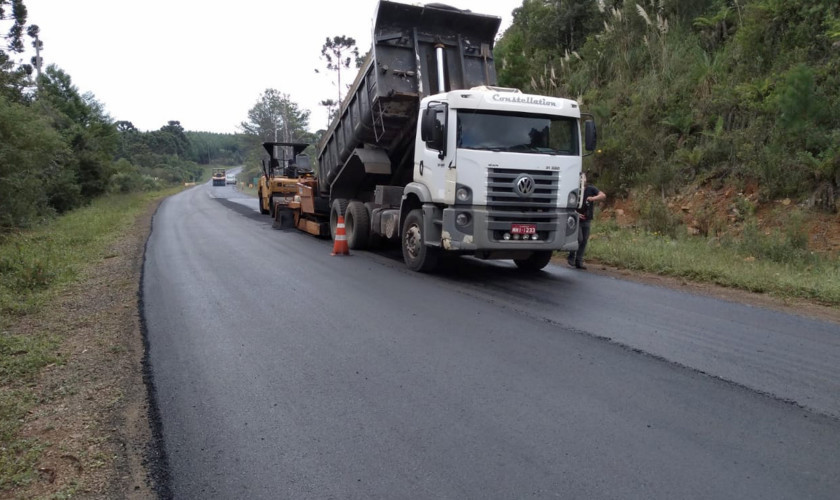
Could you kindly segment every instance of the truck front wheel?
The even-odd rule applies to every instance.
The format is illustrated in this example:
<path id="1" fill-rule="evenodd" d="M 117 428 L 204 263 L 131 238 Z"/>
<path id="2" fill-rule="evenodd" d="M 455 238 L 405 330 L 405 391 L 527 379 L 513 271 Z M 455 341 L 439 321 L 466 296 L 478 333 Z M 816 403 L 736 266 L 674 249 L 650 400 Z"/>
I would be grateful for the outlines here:
<path id="1" fill-rule="evenodd" d="M 552 251 L 535 251 L 526 259 L 515 259 L 514 261 L 518 268 L 524 271 L 531 272 L 535 272 L 540 270 L 547 266 L 551 259 L 552 255 Z"/>
<path id="2" fill-rule="evenodd" d="M 432 271 L 437 265 L 440 252 L 439 248 L 427 246 L 425 243 L 425 239 L 423 231 L 423 211 L 420 209 L 414 209 L 409 212 L 404 223 L 401 238 L 402 251 L 405 262 L 408 268 L 414 271 L 425 272 Z"/>

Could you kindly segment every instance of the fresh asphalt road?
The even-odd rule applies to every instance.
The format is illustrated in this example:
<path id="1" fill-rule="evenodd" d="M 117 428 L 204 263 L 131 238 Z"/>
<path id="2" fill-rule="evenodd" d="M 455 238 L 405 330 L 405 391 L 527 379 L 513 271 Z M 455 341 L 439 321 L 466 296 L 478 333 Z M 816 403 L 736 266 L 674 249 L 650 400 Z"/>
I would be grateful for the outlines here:
<path id="1" fill-rule="evenodd" d="M 159 207 L 147 247 L 142 295 L 152 377 L 168 466 L 169 487 L 175 498 L 456 498 L 664 498 L 741 499 L 838 498 L 840 487 L 840 325 L 552 266 L 534 276 L 523 275 L 510 263 L 458 259 L 431 276 L 407 271 L 395 251 L 331 257 L 332 243 L 299 232 L 273 230 L 270 218 L 258 214 L 256 201 L 232 189 L 205 184 L 169 198 Z"/>

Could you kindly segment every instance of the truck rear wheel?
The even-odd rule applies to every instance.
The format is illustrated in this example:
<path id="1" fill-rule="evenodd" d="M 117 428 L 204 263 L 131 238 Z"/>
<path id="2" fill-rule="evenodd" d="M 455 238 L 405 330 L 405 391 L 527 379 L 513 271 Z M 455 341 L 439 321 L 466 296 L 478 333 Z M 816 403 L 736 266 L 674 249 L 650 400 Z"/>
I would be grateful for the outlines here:
<path id="1" fill-rule="evenodd" d="M 414 209 L 409 212 L 404 224 L 401 237 L 401 243 L 404 260 L 408 268 L 415 271 L 424 272 L 432 271 L 437 265 L 440 253 L 440 249 L 435 247 L 430 247 L 425 244 L 425 237 L 423 231 L 423 211 L 420 209 Z"/>
<path id="2" fill-rule="evenodd" d="M 332 239 L 335 239 L 336 230 L 339 216 L 344 216 L 346 213 L 348 202 L 346 199 L 336 198 L 332 203 L 330 211 L 330 234 Z"/>
<path id="3" fill-rule="evenodd" d="M 547 266 L 551 259 L 552 255 L 552 251 L 534 251 L 531 256 L 526 259 L 515 259 L 514 261 L 518 268 L 524 271 L 531 272 L 535 272 L 540 270 Z"/>
<path id="4" fill-rule="evenodd" d="M 367 246 L 370 229 L 370 220 L 367 208 L 360 201 L 354 200 L 348 203 L 345 215 L 345 225 L 348 245 L 350 249 L 360 250 L 364 250 Z"/>

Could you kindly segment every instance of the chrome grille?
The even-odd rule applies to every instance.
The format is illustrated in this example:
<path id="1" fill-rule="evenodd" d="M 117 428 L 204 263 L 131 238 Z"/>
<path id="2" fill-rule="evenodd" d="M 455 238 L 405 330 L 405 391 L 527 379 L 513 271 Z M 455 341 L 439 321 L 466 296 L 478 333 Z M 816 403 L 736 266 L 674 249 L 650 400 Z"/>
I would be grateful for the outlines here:
<path id="1" fill-rule="evenodd" d="M 557 208 L 557 195 L 559 180 L 559 172 L 545 171 L 533 171 L 513 169 L 489 169 L 488 178 L 488 205 L 492 207 L 517 207 L 522 209 L 531 208 Z M 530 176 L 534 181 L 534 191 L 530 196 L 524 197 L 519 194 L 516 189 L 517 180 L 524 176 Z"/>
<path id="2" fill-rule="evenodd" d="M 487 192 L 489 223 L 488 229 L 492 231 L 508 231 L 513 223 L 523 223 L 536 224 L 539 232 L 554 230 L 559 215 L 557 210 L 559 182 L 559 172 L 516 169 L 491 169 L 488 173 Z M 526 196 L 521 195 L 516 182 L 526 176 L 533 179 L 533 192 Z M 527 182 L 522 183 L 527 186 Z"/>

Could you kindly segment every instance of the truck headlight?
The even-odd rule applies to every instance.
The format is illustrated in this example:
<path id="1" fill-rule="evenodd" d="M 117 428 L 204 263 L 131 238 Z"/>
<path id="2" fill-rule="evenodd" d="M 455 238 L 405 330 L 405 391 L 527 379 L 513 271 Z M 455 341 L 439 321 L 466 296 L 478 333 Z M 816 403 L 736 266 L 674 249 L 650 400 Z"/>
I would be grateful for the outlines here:
<path id="1" fill-rule="evenodd" d="M 568 205 L 566 206 L 572 207 L 576 207 L 578 204 L 578 193 L 575 191 L 573 191 L 569 193 L 568 198 Z"/>
<path id="2" fill-rule="evenodd" d="M 465 187 L 459 187 L 456 191 L 456 197 L 458 201 L 462 202 L 466 202 L 470 200 L 471 196 L 470 190 Z"/>
<path id="3" fill-rule="evenodd" d="M 458 226 L 464 227 L 469 225 L 471 221 L 470 213 L 465 212 L 461 212 L 456 215 L 455 221 Z"/>

